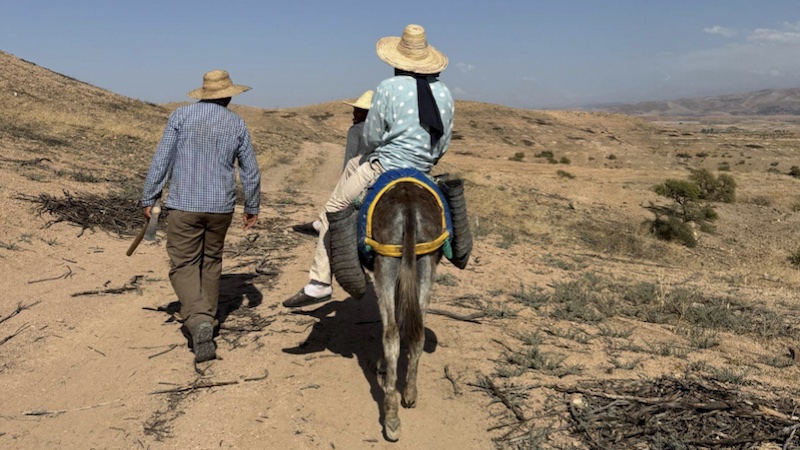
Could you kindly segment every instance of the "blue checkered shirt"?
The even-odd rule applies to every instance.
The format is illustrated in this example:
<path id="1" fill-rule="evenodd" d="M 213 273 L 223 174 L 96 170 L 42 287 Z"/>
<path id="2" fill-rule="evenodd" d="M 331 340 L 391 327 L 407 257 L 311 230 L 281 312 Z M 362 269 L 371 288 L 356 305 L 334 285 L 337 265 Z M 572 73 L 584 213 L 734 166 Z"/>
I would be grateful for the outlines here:
<path id="1" fill-rule="evenodd" d="M 161 195 L 168 178 L 171 180 L 165 207 L 190 212 L 228 213 L 233 212 L 236 198 L 236 180 L 235 165 L 237 161 L 244 192 L 244 213 L 259 213 L 260 197 L 260 172 L 248 130 L 243 119 L 226 107 L 213 103 L 199 102 L 176 109 L 171 115 L 154 157 L 145 183 L 142 201 L 143 206 L 152 206 Z"/>

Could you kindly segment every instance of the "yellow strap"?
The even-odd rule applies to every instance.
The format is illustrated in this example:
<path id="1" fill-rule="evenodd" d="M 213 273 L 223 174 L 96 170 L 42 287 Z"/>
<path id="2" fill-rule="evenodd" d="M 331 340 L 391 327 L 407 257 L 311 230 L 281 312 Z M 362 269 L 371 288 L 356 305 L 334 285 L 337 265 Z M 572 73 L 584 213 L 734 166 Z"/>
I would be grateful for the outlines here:
<path id="1" fill-rule="evenodd" d="M 372 247 L 375 252 L 383 256 L 396 257 L 402 257 L 402 245 L 394 244 L 381 244 L 368 237 L 365 240 L 366 244 Z M 449 236 L 449 233 L 446 229 L 439 237 L 432 241 L 423 243 L 419 243 L 415 245 L 415 255 L 423 255 L 431 253 L 435 251 L 441 247 Z"/>
<path id="2" fill-rule="evenodd" d="M 366 228 L 366 234 L 365 243 L 373 248 L 375 252 L 384 256 L 397 257 L 402 257 L 402 246 L 395 244 L 382 244 L 377 242 L 372 239 L 372 219 L 375 208 L 382 195 L 397 184 L 403 182 L 411 182 L 420 186 L 429 191 L 436 200 L 440 207 L 443 232 L 439 237 L 432 241 L 423 243 L 419 243 L 415 245 L 415 251 L 416 255 L 421 255 L 431 253 L 441 247 L 449 236 L 446 225 L 446 219 L 444 213 L 444 206 L 438 194 L 429 186 L 420 180 L 412 177 L 404 177 L 389 182 L 375 197 L 368 209 Z"/>

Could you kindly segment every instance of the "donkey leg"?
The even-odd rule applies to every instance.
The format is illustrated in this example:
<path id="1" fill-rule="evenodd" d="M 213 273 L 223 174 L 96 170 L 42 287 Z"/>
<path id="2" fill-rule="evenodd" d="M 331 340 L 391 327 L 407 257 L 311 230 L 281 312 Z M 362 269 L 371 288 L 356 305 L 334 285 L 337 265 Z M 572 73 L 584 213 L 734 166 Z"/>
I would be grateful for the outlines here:
<path id="1" fill-rule="evenodd" d="M 418 393 L 416 384 L 419 361 L 424 347 L 424 334 L 421 338 L 416 340 L 416 342 L 409 342 L 408 347 L 409 361 L 405 388 L 402 397 L 402 406 L 406 408 L 415 408 Z"/>
<path id="2" fill-rule="evenodd" d="M 412 408 L 416 407 L 418 393 L 417 384 L 417 379 L 419 363 L 420 358 L 423 353 L 425 339 L 423 331 L 418 337 L 415 342 L 409 342 L 408 355 L 409 359 L 405 390 L 402 396 L 402 405 L 407 408 Z M 420 310 L 422 314 L 422 325 L 424 331 L 424 319 L 430 299 L 432 291 L 432 285 L 434 277 L 434 260 L 432 256 L 427 255 L 418 259 L 419 300 Z"/>
<path id="3" fill-rule="evenodd" d="M 401 424 L 398 414 L 399 404 L 399 395 L 396 389 L 397 377 L 397 365 L 399 354 L 400 341 L 398 329 L 393 318 L 385 329 L 383 337 L 386 370 L 383 387 L 384 393 L 384 429 L 387 438 L 391 441 L 396 441 L 400 438 Z"/>
<path id="4" fill-rule="evenodd" d="M 397 367 L 400 348 L 400 340 L 399 331 L 395 316 L 395 281 L 396 267 L 392 263 L 382 264 L 376 261 L 378 269 L 375 286 L 377 291 L 381 318 L 383 326 L 383 364 L 385 372 L 383 378 L 384 399 L 383 403 L 384 417 L 384 431 L 388 440 L 397 441 L 400 436 L 401 426 L 398 414 L 399 404 L 399 396 L 396 390 L 397 376 Z"/>

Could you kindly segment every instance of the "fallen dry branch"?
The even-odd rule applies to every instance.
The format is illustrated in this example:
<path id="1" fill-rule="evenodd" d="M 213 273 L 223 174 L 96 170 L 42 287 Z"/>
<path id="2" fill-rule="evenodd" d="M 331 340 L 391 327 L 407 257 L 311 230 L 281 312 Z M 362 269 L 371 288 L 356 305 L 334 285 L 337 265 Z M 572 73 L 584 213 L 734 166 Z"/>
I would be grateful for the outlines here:
<path id="1" fill-rule="evenodd" d="M 233 385 L 239 384 L 243 382 L 258 381 L 268 378 L 269 373 L 266 370 L 263 376 L 248 378 L 244 378 L 241 382 L 240 380 L 212 382 L 203 381 L 187 386 L 183 386 L 175 388 L 155 391 L 148 393 L 151 395 L 186 392 L 217 387 Z"/>
<path id="2" fill-rule="evenodd" d="M 497 387 L 489 377 L 481 376 L 478 386 L 486 390 L 495 398 L 502 402 L 513 414 L 520 423 L 525 423 L 527 420 L 521 408 L 514 402 L 512 402 L 506 392 Z"/>
<path id="3" fill-rule="evenodd" d="M 27 305 L 23 305 L 21 301 L 15 309 L 15 310 L 0 319 L 0 324 L 12 318 L 17 315 L 21 312 L 34 306 L 42 302 L 40 300 L 33 303 Z"/>
<path id="4" fill-rule="evenodd" d="M 444 310 L 435 309 L 429 308 L 427 311 L 428 313 L 448 317 L 456 320 L 480 324 L 482 322 L 475 320 L 486 316 L 486 312 L 479 312 L 466 315 L 463 315 Z"/>
<path id="5" fill-rule="evenodd" d="M 800 442 L 794 442 L 800 419 L 794 413 L 800 405 L 793 398 L 763 399 L 740 392 L 738 388 L 694 377 L 679 378 L 666 376 L 651 380 L 622 381 L 618 380 L 602 381 L 575 387 L 553 387 L 558 391 L 568 395 L 569 420 L 572 434 L 578 436 L 592 449 L 609 448 L 624 450 L 642 448 L 661 448 L 660 444 L 673 443 L 678 448 L 752 449 L 769 442 L 788 448 L 798 448 Z"/>
<path id="6" fill-rule="evenodd" d="M 61 279 L 65 279 L 70 278 L 73 274 L 71 267 L 67 266 L 67 272 L 62 275 L 55 277 L 40 279 L 29 281 L 28 280 L 28 284 L 33 284 L 42 282 L 53 281 Z"/>
<path id="7" fill-rule="evenodd" d="M 452 385 L 454 395 L 459 396 L 463 394 L 455 378 L 452 374 L 450 370 L 449 365 L 445 365 L 444 370 L 445 378 L 449 380 Z"/>
<path id="8" fill-rule="evenodd" d="M 66 410 L 38 410 L 26 411 L 21 414 L 28 416 L 44 416 L 59 415 L 65 413 L 72 412 L 83 411 L 113 404 L 118 403 L 122 401 L 122 399 L 119 399 L 111 401 L 102 403 L 94 405 L 87 406 L 79 408 Z"/>
<path id="9" fill-rule="evenodd" d="M 49 227 L 56 223 L 66 222 L 81 228 L 79 237 L 88 229 L 93 232 L 97 228 L 122 236 L 133 236 L 143 226 L 144 218 L 138 205 L 138 199 L 132 198 L 117 194 L 100 195 L 91 193 L 77 193 L 73 194 L 65 190 L 60 198 L 44 193 L 34 196 L 21 194 L 16 198 L 35 204 L 35 209 L 40 216 L 47 213 L 55 218 L 45 223 L 45 228 Z"/>
<path id="10" fill-rule="evenodd" d="M 218 382 L 207 382 L 199 383 L 194 385 L 186 386 L 171 389 L 159 390 L 148 393 L 152 395 L 185 392 L 216 387 L 231 385 L 235 384 L 239 384 L 239 381 L 222 381 Z"/>
<path id="11" fill-rule="evenodd" d="M 171 344 L 167 349 L 149 356 L 148 355 L 148 359 L 151 359 L 160 356 L 169 352 L 173 350 L 179 346 L 179 344 Z"/>
<path id="12" fill-rule="evenodd" d="M 144 275 L 137 275 L 132 277 L 130 281 L 121 287 L 96 290 L 84 291 L 71 294 L 71 297 L 86 296 L 93 295 L 120 294 L 132 291 L 136 291 L 140 296 L 142 292 L 140 282 L 144 279 Z"/>
<path id="13" fill-rule="evenodd" d="M 29 326 L 30 325 L 26 324 L 16 330 L 15 332 L 8 336 L 2 339 L 0 339 L 0 345 L 4 344 L 16 336 L 29 327 Z"/>

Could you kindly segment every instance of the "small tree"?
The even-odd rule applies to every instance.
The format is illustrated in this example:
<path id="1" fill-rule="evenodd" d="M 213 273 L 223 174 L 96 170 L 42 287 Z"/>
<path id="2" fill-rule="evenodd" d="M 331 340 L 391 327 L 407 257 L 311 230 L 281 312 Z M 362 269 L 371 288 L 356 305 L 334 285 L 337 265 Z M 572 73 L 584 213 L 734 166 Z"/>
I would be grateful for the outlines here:
<path id="1" fill-rule="evenodd" d="M 664 183 L 653 188 L 654 192 L 660 195 L 674 200 L 681 208 L 680 215 L 684 217 L 687 215 L 687 211 L 695 201 L 701 198 L 701 190 L 693 181 L 669 179 Z"/>
<path id="2" fill-rule="evenodd" d="M 726 202 L 734 202 L 736 182 L 731 175 L 723 174 L 716 177 L 705 169 L 693 170 L 688 180 L 667 179 L 664 183 L 653 187 L 653 191 L 659 195 L 673 200 L 677 204 L 671 207 L 657 206 L 651 204 L 648 208 L 655 214 L 655 219 L 650 222 L 651 232 L 660 239 L 667 240 L 677 240 L 689 247 L 693 247 L 697 244 L 695 232 L 690 223 L 696 224 L 701 231 L 709 232 L 714 230 L 711 224 L 719 216 L 710 203 L 715 201 Z"/>

